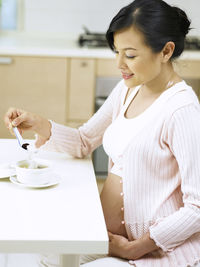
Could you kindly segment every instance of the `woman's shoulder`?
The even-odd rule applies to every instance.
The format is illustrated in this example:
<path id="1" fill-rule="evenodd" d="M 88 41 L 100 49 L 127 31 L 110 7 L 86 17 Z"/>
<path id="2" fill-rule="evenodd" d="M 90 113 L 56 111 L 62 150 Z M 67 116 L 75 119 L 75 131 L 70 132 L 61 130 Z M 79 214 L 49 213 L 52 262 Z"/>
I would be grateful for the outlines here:
<path id="1" fill-rule="evenodd" d="M 167 103 L 168 107 L 168 112 L 170 109 L 173 113 L 174 112 L 179 109 L 186 106 L 191 105 L 199 106 L 199 100 L 196 94 L 192 88 L 193 87 L 189 86 L 183 79 L 183 81 L 178 83 L 174 88 L 174 92 Z"/>
<path id="2" fill-rule="evenodd" d="M 165 125 L 170 125 L 177 121 L 179 121 L 184 122 L 187 126 L 187 123 L 191 122 L 197 123 L 199 126 L 200 118 L 200 106 L 198 98 L 191 86 L 187 85 L 187 83 L 183 81 L 176 87 L 176 91 L 172 97 L 171 97 L 168 102 L 166 107 L 165 105 L 165 112 L 164 119 Z"/>

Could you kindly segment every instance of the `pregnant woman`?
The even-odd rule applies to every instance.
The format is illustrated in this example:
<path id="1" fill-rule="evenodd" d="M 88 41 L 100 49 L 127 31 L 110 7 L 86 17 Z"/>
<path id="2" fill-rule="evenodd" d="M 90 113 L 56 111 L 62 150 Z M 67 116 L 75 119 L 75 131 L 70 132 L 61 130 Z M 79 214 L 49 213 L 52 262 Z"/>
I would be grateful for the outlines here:
<path id="1" fill-rule="evenodd" d="M 127 267 L 131 265 L 139 267 L 178 267 L 197 266 L 200 261 L 200 156 L 200 108 L 198 100 L 193 90 L 174 70 L 172 62 L 180 56 L 184 49 L 184 43 L 185 37 L 189 30 L 190 23 L 184 11 L 176 7 L 172 7 L 162 0 L 136 0 L 127 6 L 121 9 L 111 22 L 106 35 L 110 47 L 116 54 L 116 63 L 121 72 L 123 79 L 117 84 L 104 104 L 90 120 L 78 129 L 67 127 L 48 120 L 38 115 L 15 108 L 9 109 L 5 116 L 5 123 L 9 129 L 16 125 L 20 131 L 31 130 L 37 134 L 36 146 L 48 150 L 52 150 L 69 153 L 75 157 L 83 157 L 89 154 L 102 143 L 106 152 L 109 156 L 109 169 L 108 176 L 101 194 L 101 200 L 109 237 L 109 255 L 90 255 L 82 257 L 81 263 L 85 267 Z M 40 261 L 40 266 L 59 266 L 59 262 L 53 257 L 48 256 Z"/>

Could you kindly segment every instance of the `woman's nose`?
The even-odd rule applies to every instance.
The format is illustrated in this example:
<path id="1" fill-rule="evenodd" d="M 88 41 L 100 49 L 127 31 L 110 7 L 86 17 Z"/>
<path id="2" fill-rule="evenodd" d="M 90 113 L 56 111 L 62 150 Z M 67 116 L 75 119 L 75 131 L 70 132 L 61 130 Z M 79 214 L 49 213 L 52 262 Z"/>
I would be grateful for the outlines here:
<path id="1" fill-rule="evenodd" d="M 122 68 L 126 67 L 126 63 L 124 62 L 124 58 L 122 56 L 118 55 L 116 59 L 117 63 L 117 67 L 120 69 L 124 69 Z"/>

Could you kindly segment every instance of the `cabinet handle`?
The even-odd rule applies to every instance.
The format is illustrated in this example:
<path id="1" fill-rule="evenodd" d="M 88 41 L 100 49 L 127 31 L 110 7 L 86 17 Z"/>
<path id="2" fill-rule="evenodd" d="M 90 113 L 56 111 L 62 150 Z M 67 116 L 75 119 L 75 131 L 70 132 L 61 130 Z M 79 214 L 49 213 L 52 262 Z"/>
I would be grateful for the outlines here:
<path id="1" fill-rule="evenodd" d="M 8 57 L 0 57 L 0 64 L 4 65 L 8 65 L 12 63 L 13 59 L 12 61 L 12 58 Z"/>
<path id="2" fill-rule="evenodd" d="M 82 63 L 81 61 L 81 67 L 87 67 L 88 63 L 87 65 L 87 62 L 83 61 Z"/>

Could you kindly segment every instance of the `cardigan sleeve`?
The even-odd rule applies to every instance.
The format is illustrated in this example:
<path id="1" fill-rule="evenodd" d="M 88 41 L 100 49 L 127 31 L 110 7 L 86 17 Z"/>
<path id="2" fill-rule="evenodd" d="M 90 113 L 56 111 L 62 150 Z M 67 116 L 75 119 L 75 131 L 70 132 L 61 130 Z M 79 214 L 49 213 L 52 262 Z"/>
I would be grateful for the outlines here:
<path id="1" fill-rule="evenodd" d="M 91 153 L 95 149 L 102 143 L 102 139 L 104 132 L 109 125 L 112 121 L 113 111 L 116 108 L 120 101 L 121 92 L 123 91 L 124 87 L 123 80 L 118 83 L 99 110 L 85 123 L 77 129 L 66 126 L 50 121 L 52 126 L 50 139 L 43 145 L 42 144 L 41 149 L 46 150 L 61 152 L 65 152 L 75 157 L 81 158 Z"/>
<path id="2" fill-rule="evenodd" d="M 173 250 L 177 246 L 178 246 L 195 233 L 200 232 L 200 106 L 197 104 L 190 104 L 175 111 L 169 122 L 167 133 L 166 142 L 177 161 L 180 173 L 181 181 L 181 189 L 183 196 L 183 207 L 172 214 L 166 217 L 160 219 L 149 228 L 151 238 L 155 241 L 157 245 L 165 251 Z"/>

